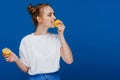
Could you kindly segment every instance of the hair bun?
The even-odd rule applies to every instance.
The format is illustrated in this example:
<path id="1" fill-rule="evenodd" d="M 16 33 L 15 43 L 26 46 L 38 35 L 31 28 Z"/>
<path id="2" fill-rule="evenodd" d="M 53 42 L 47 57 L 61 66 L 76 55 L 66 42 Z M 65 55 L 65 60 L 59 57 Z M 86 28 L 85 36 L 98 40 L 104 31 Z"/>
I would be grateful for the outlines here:
<path id="1" fill-rule="evenodd" d="M 34 14 L 36 12 L 36 8 L 31 4 L 27 7 L 27 9 L 30 14 Z"/>

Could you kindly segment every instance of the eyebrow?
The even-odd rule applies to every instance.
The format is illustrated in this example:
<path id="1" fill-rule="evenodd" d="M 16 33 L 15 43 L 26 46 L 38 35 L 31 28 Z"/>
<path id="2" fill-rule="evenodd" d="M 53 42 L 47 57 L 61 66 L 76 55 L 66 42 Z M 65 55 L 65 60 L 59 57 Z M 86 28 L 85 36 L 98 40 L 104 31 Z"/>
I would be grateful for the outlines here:
<path id="1" fill-rule="evenodd" d="M 49 12 L 49 14 L 53 14 L 51 13 L 55 14 L 55 12 Z"/>

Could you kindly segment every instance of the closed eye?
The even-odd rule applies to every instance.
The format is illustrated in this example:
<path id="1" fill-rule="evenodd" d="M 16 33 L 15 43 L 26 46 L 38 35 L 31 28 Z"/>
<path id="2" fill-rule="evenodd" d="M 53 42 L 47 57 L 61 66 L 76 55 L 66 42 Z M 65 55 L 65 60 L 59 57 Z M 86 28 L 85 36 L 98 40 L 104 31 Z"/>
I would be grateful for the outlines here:
<path id="1" fill-rule="evenodd" d="M 54 13 L 51 12 L 47 15 L 50 17 L 56 13 Z"/>

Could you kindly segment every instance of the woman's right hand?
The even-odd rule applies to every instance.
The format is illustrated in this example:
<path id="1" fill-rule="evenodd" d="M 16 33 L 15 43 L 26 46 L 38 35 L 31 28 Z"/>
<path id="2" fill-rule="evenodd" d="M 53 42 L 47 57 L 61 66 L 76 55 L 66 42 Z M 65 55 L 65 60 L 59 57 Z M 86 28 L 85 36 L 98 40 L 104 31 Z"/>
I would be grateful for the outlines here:
<path id="1" fill-rule="evenodd" d="M 15 53 L 11 52 L 9 56 L 7 55 L 5 55 L 3 56 L 7 62 L 16 62 L 18 59 L 17 55 Z"/>

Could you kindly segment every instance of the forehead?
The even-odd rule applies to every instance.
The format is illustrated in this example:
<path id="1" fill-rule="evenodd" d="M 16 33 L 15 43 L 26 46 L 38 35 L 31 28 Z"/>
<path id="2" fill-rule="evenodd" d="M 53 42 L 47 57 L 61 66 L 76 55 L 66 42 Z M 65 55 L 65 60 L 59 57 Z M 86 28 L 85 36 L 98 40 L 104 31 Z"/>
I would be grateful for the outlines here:
<path id="1" fill-rule="evenodd" d="M 44 8 L 43 6 L 42 13 L 45 14 L 54 13 L 54 10 L 49 6 L 45 6 Z"/>

